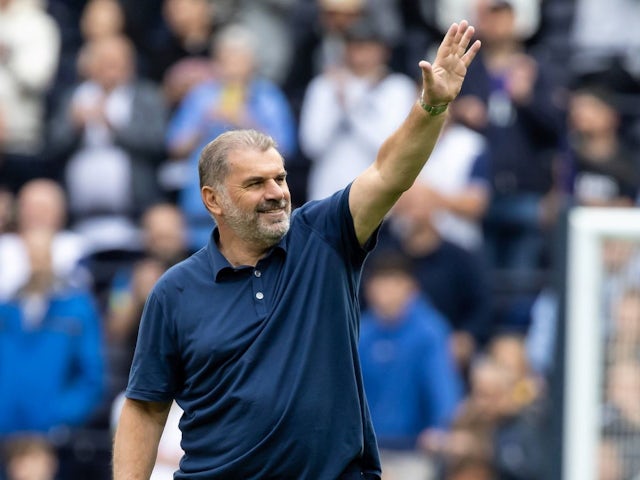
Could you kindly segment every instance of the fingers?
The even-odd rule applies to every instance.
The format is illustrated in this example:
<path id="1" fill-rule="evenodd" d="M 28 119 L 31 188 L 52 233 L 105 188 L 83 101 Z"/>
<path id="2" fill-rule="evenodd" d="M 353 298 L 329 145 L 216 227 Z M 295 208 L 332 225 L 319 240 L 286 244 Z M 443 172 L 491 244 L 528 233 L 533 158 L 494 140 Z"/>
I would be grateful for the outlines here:
<path id="1" fill-rule="evenodd" d="M 467 24 L 464 20 L 461 24 L 459 35 L 458 46 L 462 55 L 466 50 L 470 43 L 475 33 L 474 27 Z M 461 26 L 464 25 L 464 28 Z"/>
<path id="2" fill-rule="evenodd" d="M 453 23 L 449 28 L 441 44 L 442 54 L 446 55 L 450 53 L 454 53 L 462 57 L 465 53 L 475 33 L 475 29 L 466 20 L 462 20 L 459 24 Z"/>
<path id="3" fill-rule="evenodd" d="M 448 49 L 455 49 L 458 42 L 459 44 L 459 38 L 456 42 L 456 38 L 458 34 L 459 26 L 457 23 L 453 23 L 449 28 L 441 44 L 441 48 Z"/>
<path id="4" fill-rule="evenodd" d="M 473 60 L 480 49 L 482 43 L 477 39 L 461 58 L 465 66 L 466 67 L 470 67 L 469 66 Z"/>

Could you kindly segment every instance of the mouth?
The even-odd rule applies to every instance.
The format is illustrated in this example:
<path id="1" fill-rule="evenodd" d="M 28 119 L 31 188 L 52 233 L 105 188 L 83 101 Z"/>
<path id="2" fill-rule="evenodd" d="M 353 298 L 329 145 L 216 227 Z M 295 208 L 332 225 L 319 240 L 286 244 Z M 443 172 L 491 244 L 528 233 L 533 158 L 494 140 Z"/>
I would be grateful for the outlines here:
<path id="1" fill-rule="evenodd" d="M 287 205 L 285 204 L 280 203 L 275 205 L 274 204 L 263 207 L 258 209 L 258 213 L 260 214 L 269 215 L 279 215 L 285 213 L 286 213 L 286 209 Z"/>
<path id="2" fill-rule="evenodd" d="M 279 216 L 285 214 L 285 209 L 283 208 L 279 208 L 275 209 L 265 210 L 258 212 L 263 215 L 274 216 Z"/>

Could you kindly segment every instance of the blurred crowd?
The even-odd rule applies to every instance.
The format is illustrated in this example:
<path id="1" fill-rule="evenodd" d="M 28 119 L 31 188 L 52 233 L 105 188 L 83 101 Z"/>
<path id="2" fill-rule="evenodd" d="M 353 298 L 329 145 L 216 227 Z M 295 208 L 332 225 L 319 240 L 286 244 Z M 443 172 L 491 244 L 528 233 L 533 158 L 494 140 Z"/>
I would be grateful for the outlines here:
<path id="1" fill-rule="evenodd" d="M 164 271 L 205 245 L 214 223 L 200 202 L 197 166 L 200 149 L 217 135 L 231 128 L 253 128 L 272 135 L 284 157 L 294 206 L 332 194 L 372 163 L 383 140 L 396 129 L 418 97 L 419 59 L 430 59 L 450 23 L 467 18 L 484 44 L 450 110 L 439 143 L 413 187 L 400 199 L 380 229 L 378 245 L 363 271 L 360 351 L 365 387 L 383 458 L 384 480 L 539 480 L 551 478 L 549 381 L 557 365 L 558 292 L 552 278 L 558 256 L 556 239 L 567 209 L 576 205 L 636 208 L 640 183 L 640 30 L 631 22 L 640 17 L 638 0 L 193 0 L 0 0 L 0 443 L 1 480 L 110 479 L 111 437 L 128 377 L 140 316 L 147 294 Z M 626 480 L 640 474 L 640 389 L 640 286 L 628 279 L 637 277 L 640 255 L 628 244 L 612 241 L 605 252 L 608 294 L 605 336 L 617 352 L 609 358 L 599 480 Z M 181 410 L 175 405 L 161 444 L 154 480 L 169 479 L 181 454 L 177 424 Z"/>

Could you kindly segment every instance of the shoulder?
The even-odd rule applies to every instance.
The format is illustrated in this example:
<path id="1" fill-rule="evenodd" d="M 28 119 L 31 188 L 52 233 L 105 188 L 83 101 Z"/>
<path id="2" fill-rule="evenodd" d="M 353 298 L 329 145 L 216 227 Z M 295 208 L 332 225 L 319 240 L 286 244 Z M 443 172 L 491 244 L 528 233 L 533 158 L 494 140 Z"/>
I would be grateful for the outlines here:
<path id="1" fill-rule="evenodd" d="M 190 286 L 193 286 L 196 279 L 211 274 L 208 257 L 206 251 L 206 247 L 204 247 L 184 260 L 169 268 L 160 278 L 151 292 L 159 299 L 166 299 L 170 301 Z"/>
<path id="2" fill-rule="evenodd" d="M 262 93 L 278 94 L 282 94 L 282 91 L 280 87 L 269 79 L 263 77 L 259 77 L 254 80 L 251 85 L 252 89 Z"/>

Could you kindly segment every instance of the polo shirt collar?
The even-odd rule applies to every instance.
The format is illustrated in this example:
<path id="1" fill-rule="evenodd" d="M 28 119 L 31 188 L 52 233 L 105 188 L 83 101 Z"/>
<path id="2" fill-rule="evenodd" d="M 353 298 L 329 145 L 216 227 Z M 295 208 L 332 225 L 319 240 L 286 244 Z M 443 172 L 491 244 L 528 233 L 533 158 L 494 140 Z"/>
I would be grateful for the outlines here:
<path id="1" fill-rule="evenodd" d="M 254 267 L 247 266 L 233 267 L 229 262 L 222 254 L 219 249 L 217 243 L 219 239 L 219 235 L 218 226 L 214 227 L 207 246 L 207 251 L 213 275 L 215 281 L 218 282 L 227 275 L 242 271 Z M 288 233 L 273 247 L 272 247 L 264 258 L 271 256 L 275 251 L 279 251 L 286 255 L 287 249 L 287 243 Z"/>

